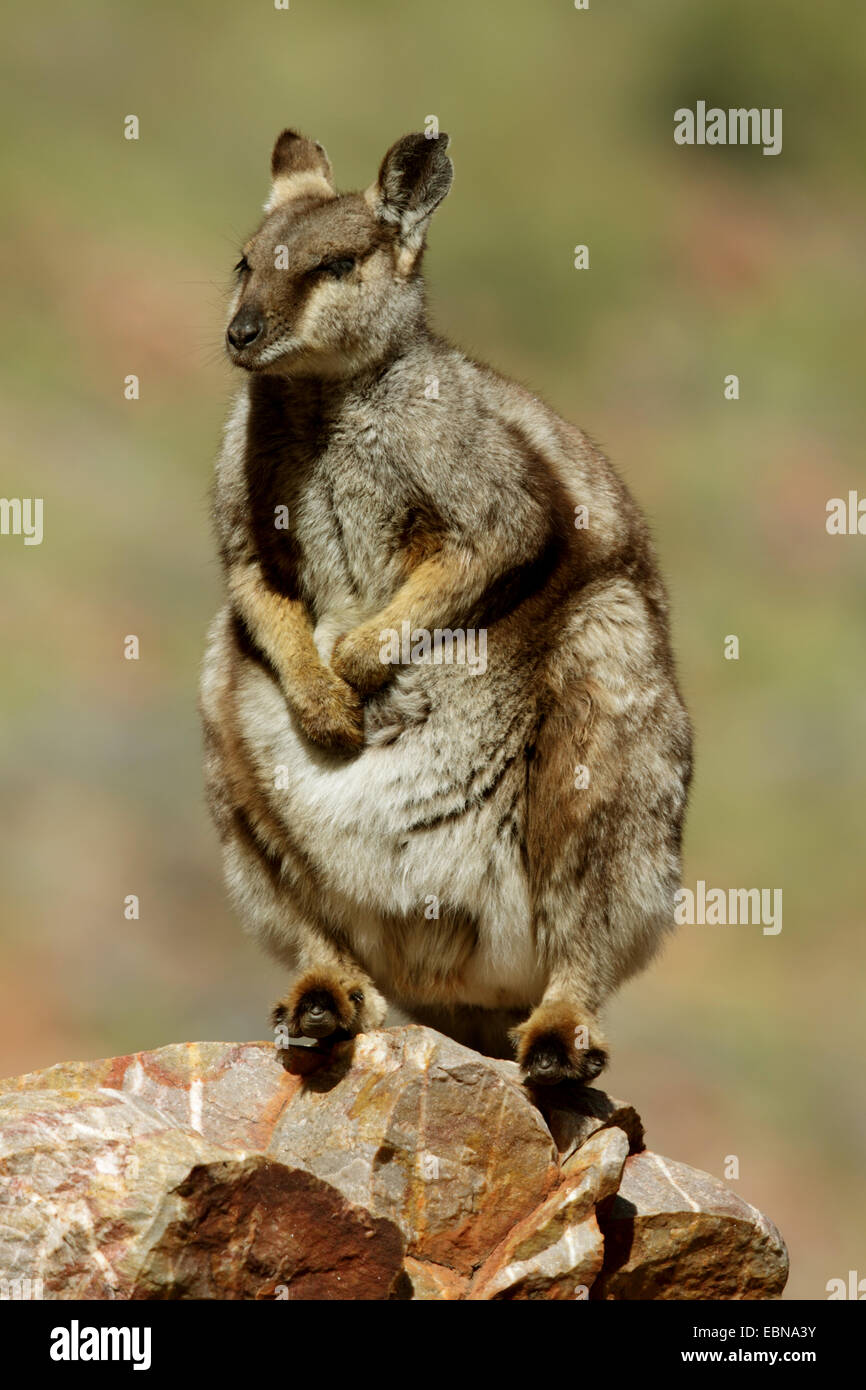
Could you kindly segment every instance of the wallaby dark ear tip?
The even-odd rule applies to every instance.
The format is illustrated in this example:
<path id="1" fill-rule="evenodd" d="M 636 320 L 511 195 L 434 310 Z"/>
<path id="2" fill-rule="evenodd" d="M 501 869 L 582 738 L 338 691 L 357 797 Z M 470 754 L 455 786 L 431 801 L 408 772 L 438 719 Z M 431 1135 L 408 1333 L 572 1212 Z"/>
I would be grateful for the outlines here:
<path id="1" fill-rule="evenodd" d="M 271 155 L 271 175 L 275 179 L 288 173 L 296 173 L 304 169 L 314 169 L 321 173 L 324 178 L 331 181 L 331 169 L 327 154 L 322 145 L 292 128 L 285 128 L 277 137 Z"/>
<path id="2" fill-rule="evenodd" d="M 436 136 L 432 135 L 426 132 L 417 132 L 406 138 L 411 141 L 416 148 L 421 149 L 435 147 L 438 154 L 444 154 L 448 149 L 450 142 L 450 135 L 445 132 L 441 131 Z"/>
<path id="3" fill-rule="evenodd" d="M 301 132 L 287 126 L 281 130 L 275 141 L 274 147 L 275 149 L 282 144 L 288 145 L 298 140 L 306 139 Z"/>
<path id="4" fill-rule="evenodd" d="M 412 153 L 429 152 L 434 146 L 438 154 L 444 154 L 450 143 L 450 136 L 446 133 L 441 131 L 436 136 L 424 131 L 416 131 L 405 134 L 394 143 L 385 154 L 385 161 L 392 157 Z"/>
<path id="5" fill-rule="evenodd" d="M 448 151 L 450 141 L 450 137 L 447 133 L 441 132 L 435 142 L 437 147 L 436 158 L 440 176 L 446 179 L 449 189 L 453 182 L 454 174 L 454 163 Z"/>
<path id="6" fill-rule="evenodd" d="M 295 142 L 303 138 L 297 130 L 286 127 L 277 136 L 272 149 L 271 158 L 271 172 L 275 177 L 288 151 Z"/>
<path id="7" fill-rule="evenodd" d="M 450 136 L 445 132 L 440 132 L 438 136 L 429 140 L 428 144 L 435 146 L 435 153 L 432 159 L 442 175 L 446 175 L 449 179 L 453 179 L 454 167 L 453 160 L 447 152 L 450 144 Z"/>

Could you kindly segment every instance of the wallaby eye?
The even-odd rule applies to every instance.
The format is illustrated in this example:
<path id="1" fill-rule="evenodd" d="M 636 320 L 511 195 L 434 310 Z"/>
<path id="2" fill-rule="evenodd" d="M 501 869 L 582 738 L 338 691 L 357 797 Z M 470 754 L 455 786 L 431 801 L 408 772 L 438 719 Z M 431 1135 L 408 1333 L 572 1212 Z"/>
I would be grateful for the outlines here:
<path id="1" fill-rule="evenodd" d="M 355 257 L 347 256 L 324 261 L 320 263 L 317 269 L 335 279 L 341 279 L 353 269 L 356 263 Z"/>
<path id="2" fill-rule="evenodd" d="M 239 275 L 246 273 L 251 269 L 245 255 L 242 255 L 240 259 L 234 268 L 234 272 Z"/>

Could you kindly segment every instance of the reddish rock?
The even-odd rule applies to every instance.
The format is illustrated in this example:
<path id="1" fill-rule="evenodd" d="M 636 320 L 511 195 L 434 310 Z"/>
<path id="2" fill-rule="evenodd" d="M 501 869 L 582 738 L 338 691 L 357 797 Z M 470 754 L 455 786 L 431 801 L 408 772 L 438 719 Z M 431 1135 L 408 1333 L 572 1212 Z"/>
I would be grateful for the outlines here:
<path id="1" fill-rule="evenodd" d="M 620 1185 L 629 1150 L 629 1140 L 625 1132 L 617 1126 L 606 1126 L 595 1132 L 569 1159 L 563 1170 L 568 1184 L 578 1184 L 578 1190 L 585 1194 L 585 1199 L 597 1205 L 616 1193 Z"/>
<path id="2" fill-rule="evenodd" d="M 68 1199 L 57 1212 L 58 1230 L 88 1211 L 85 1221 L 102 1240 L 107 1222 L 118 1235 L 107 1259 L 97 1240 L 78 1236 L 73 1243 L 82 1254 L 75 1269 L 50 1262 L 40 1267 L 48 1289 L 69 1297 L 127 1297 L 147 1256 L 140 1236 L 169 1192 L 181 1186 L 193 1168 L 259 1153 L 332 1184 L 348 1202 L 399 1225 L 413 1255 L 431 1269 L 414 1269 L 420 1297 L 452 1297 L 505 1232 L 548 1195 L 558 1178 L 555 1149 L 542 1118 L 515 1076 L 502 1073 L 481 1056 L 427 1029 L 407 1027 L 360 1038 L 337 1049 L 330 1069 L 305 1079 L 285 1073 L 269 1044 L 182 1044 L 147 1053 L 89 1063 L 61 1065 L 0 1084 L 0 1112 L 7 1110 L 6 1138 L 34 1193 L 62 1176 Z M 35 1128 L 43 1127 L 51 1155 L 51 1179 L 28 1147 Z M 10 1108 L 19 1110 L 28 1135 L 11 1123 Z M 155 1273 L 136 1286 L 157 1289 Z M 28 1205 L 19 1192 L 20 1215 Z M 212 1277 L 201 1271 L 201 1288 Z"/>
<path id="3" fill-rule="evenodd" d="M 189 1043 L 100 1062 L 64 1064 L 0 1084 L 0 1271 L 8 1282 L 41 1280 L 47 1298 L 295 1298 L 459 1300 L 601 1298 L 767 1298 L 779 1296 L 788 1270 L 784 1246 L 774 1226 L 714 1178 L 652 1154 L 631 1153 L 642 1145 L 642 1126 L 633 1108 L 590 1088 L 564 1086 L 530 1095 L 513 1063 L 488 1059 L 428 1029 L 410 1026 L 385 1030 L 338 1046 L 322 1068 L 307 1076 L 289 1075 L 270 1044 Z"/>
<path id="4" fill-rule="evenodd" d="M 714 1177 L 679 1162 L 648 1152 L 628 1158 L 618 1194 L 603 1205 L 598 1214 L 605 1243 L 604 1267 L 590 1297 L 594 1299 L 770 1299 L 781 1296 L 788 1274 L 787 1252 L 779 1232 L 769 1220 Z"/>
<path id="5" fill-rule="evenodd" d="M 131 1295 L 136 1299 L 354 1300 L 359 1302 L 391 1298 L 403 1268 L 403 1238 L 395 1225 L 348 1203 L 334 1188 L 314 1177 L 259 1155 L 246 1159 L 195 1166 L 186 1179 L 165 1198 L 149 1232 L 150 1246 Z"/>
<path id="6" fill-rule="evenodd" d="M 183 1180 L 197 1163 L 229 1157 L 228 1152 L 191 1131 L 179 1128 L 157 1107 L 114 1091 L 34 1091 L 0 1096 L 0 1266 L 5 1278 L 42 1279 L 45 1298 L 98 1299 L 129 1297 L 141 1260 L 145 1258 L 150 1224 L 166 1192 Z"/>
<path id="7" fill-rule="evenodd" d="M 348 1199 L 397 1222 L 406 1237 L 408 1255 L 469 1275 L 510 1228 L 533 1210 L 558 1181 L 557 1155 L 548 1129 L 523 1087 L 488 1064 L 486 1058 L 428 1029 L 410 1026 L 358 1037 L 351 1049 L 351 1066 L 338 1057 L 332 1075 L 322 1074 L 298 1091 L 279 1117 L 268 1150 L 273 1157 L 316 1174 L 339 1189 Z"/>
<path id="8" fill-rule="evenodd" d="M 617 1128 L 605 1128 L 591 1137 L 576 1157 L 583 1160 L 550 1198 L 513 1230 L 479 1270 L 468 1295 L 471 1300 L 562 1300 L 586 1297 L 603 1263 L 603 1242 L 594 1213 L 596 1204 L 616 1192 L 628 1150 L 627 1135 Z"/>
<path id="9" fill-rule="evenodd" d="M 113 1089 L 156 1106 L 180 1127 L 192 1129 L 212 1141 L 236 1150 L 265 1151 L 279 1115 L 301 1086 L 301 1078 L 289 1075 L 277 1062 L 278 1055 L 271 1044 L 259 1042 L 238 1044 L 214 1042 L 172 1044 L 153 1051 L 82 1063 L 64 1063 L 0 1083 L 0 1095 L 13 1091 Z"/>
<path id="10" fill-rule="evenodd" d="M 411 1257 L 406 1257 L 404 1266 L 407 1282 L 406 1297 L 416 1300 L 427 1301 L 450 1301 L 464 1299 L 469 1282 L 468 1279 L 445 1267 L 425 1261 L 419 1261 Z"/>

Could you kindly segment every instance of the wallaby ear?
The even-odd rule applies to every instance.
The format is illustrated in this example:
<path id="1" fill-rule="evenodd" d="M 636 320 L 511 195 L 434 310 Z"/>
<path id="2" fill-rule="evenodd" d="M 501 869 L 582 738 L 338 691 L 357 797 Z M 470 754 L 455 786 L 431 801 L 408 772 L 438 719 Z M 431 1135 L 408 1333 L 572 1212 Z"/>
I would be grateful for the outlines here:
<path id="1" fill-rule="evenodd" d="M 337 196 L 329 160 L 323 146 L 287 128 L 278 137 L 271 156 L 272 188 L 265 210 L 269 212 L 282 205 L 299 198 L 316 197 L 329 200 Z"/>
<path id="2" fill-rule="evenodd" d="M 449 192 L 453 178 L 453 164 L 446 152 L 449 142 L 449 136 L 443 132 L 435 138 L 429 138 L 421 132 L 404 136 L 389 149 L 382 162 L 376 182 L 365 192 L 365 197 L 380 220 L 396 225 L 402 242 L 411 250 L 420 249 L 431 214 Z"/>

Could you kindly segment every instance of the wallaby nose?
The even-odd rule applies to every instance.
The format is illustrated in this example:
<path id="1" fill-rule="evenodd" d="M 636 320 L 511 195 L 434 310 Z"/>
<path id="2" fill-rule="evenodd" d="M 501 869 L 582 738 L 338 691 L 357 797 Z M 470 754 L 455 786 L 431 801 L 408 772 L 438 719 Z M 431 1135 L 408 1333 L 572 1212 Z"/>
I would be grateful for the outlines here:
<path id="1" fill-rule="evenodd" d="M 257 340 L 264 330 L 264 320 L 259 310 L 249 306 L 239 310 L 229 325 L 227 331 L 227 337 L 231 346 L 237 350 L 248 347 Z"/>

